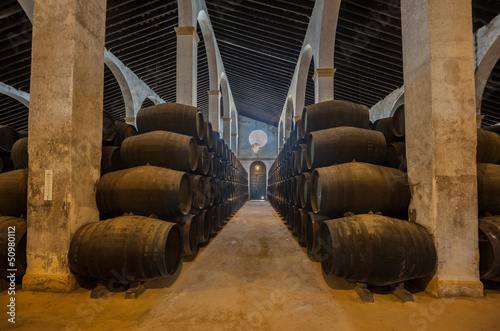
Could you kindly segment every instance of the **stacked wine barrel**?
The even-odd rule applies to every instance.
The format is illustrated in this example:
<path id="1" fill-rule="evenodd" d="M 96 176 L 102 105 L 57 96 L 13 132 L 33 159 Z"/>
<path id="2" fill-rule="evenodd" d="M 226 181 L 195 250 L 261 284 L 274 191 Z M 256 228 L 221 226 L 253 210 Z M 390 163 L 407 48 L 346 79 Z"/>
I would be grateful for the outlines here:
<path id="1" fill-rule="evenodd" d="M 386 155 L 382 165 L 394 168 L 406 172 L 407 170 L 405 134 L 405 112 L 404 105 L 397 108 L 392 117 L 389 117 L 376 120 L 371 127 L 372 130 L 380 132 L 384 135 L 387 144 L 386 151 Z"/>
<path id="2" fill-rule="evenodd" d="M 101 170 L 101 175 L 111 172 L 121 170 L 123 169 L 120 150 L 123 141 L 127 138 L 137 135 L 138 133 L 135 127 L 124 122 L 114 121 L 112 117 L 108 112 L 104 111 L 103 114 L 102 147 Z"/>
<path id="3" fill-rule="evenodd" d="M 338 100 L 324 102 L 305 107 L 301 119 L 297 120 L 289 138 L 270 169 L 268 195 L 272 205 L 282 217 L 302 246 L 306 246 L 312 259 L 321 262 L 325 273 L 355 281 L 379 285 L 389 285 L 428 275 L 433 272 L 436 262 L 436 253 L 432 237 L 423 226 L 406 221 L 410 196 L 410 192 L 406 174 L 398 169 L 382 166 L 386 156 L 387 143 L 385 135 L 378 130 L 369 130 L 369 116 L 367 107 L 353 103 Z"/>
<path id="4" fill-rule="evenodd" d="M 108 138 L 119 150 L 119 157 L 122 169 L 105 173 L 98 182 L 96 199 L 103 221 L 84 225 L 73 237 L 69 253 L 70 268 L 74 273 L 103 280 L 111 280 L 114 271 L 125 268 L 126 282 L 140 281 L 170 275 L 176 272 L 182 256 L 194 256 L 198 251 L 199 245 L 207 245 L 210 239 L 247 200 L 247 174 L 240 162 L 217 132 L 213 131 L 210 122 L 205 122 L 202 113 L 195 107 L 173 103 L 167 103 L 141 109 L 137 115 L 137 134 L 131 130 Z"/>
<path id="5" fill-rule="evenodd" d="M 26 132 L 18 131 L 8 126 L 0 126 L 0 240 L 0 277 L 4 278 L 12 273 L 6 270 L 16 269 L 15 275 L 19 277 L 25 274 L 26 266 L 26 220 L 25 218 L 27 210 L 27 181 L 28 177 L 27 164 L 27 159 L 22 158 L 22 150 L 27 148 L 27 143 Z M 8 261 L 16 261 L 12 266 Z"/>
<path id="6" fill-rule="evenodd" d="M 478 195 L 479 227 L 480 274 L 480 278 L 498 282 L 500 281 L 500 164 L 500 125 L 487 127 L 477 131 L 477 177 Z"/>

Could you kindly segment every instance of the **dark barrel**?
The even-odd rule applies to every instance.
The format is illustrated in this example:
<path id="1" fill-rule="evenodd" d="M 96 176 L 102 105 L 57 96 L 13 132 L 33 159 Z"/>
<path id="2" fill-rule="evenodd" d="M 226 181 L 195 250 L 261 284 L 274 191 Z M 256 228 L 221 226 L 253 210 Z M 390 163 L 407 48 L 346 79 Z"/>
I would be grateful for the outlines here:
<path id="1" fill-rule="evenodd" d="M 16 276 L 21 276 L 25 274 L 26 270 L 26 220 L 9 216 L 0 216 L 0 276 L 4 278 L 11 273 L 6 270 L 11 269 L 18 269 L 15 273 Z M 12 266 L 8 264 L 9 258 L 14 258 L 15 262 Z M 9 241 L 11 244 L 11 251 L 9 251 Z"/>
<path id="2" fill-rule="evenodd" d="M 68 257 L 70 269 L 73 273 L 104 280 L 112 280 L 116 282 L 124 282 L 143 281 L 158 277 L 163 277 L 174 274 L 178 268 L 182 254 L 182 243 L 181 230 L 178 224 L 140 216 L 124 216 L 88 224 L 80 228 L 75 234 L 71 240 Z M 122 275 L 121 279 L 117 279 L 117 275 Z"/>
<path id="3" fill-rule="evenodd" d="M 11 152 L 12 147 L 17 140 L 18 139 L 18 135 L 17 131 L 13 128 L 4 125 L 0 125 L 0 152 L 7 153 Z"/>
<path id="4" fill-rule="evenodd" d="M 478 197 L 478 208 L 480 213 L 484 212 L 488 212 L 493 215 L 497 215 L 500 214 L 500 165 L 485 163 L 479 163 L 477 166 L 477 175 Z"/>
<path id="5" fill-rule="evenodd" d="M 114 140 L 116 133 L 116 127 L 115 122 L 112 117 L 111 114 L 106 111 L 103 111 L 103 122 L 102 137 L 103 141 L 108 142 L 110 142 Z"/>
<path id="6" fill-rule="evenodd" d="M 487 131 L 483 130 L 477 130 L 477 163 L 498 163 L 500 160 L 500 135 L 494 132 Z"/>
<path id="7" fill-rule="evenodd" d="M 309 172 L 305 172 L 302 174 L 302 178 L 300 182 L 301 187 L 299 189 L 300 200 L 302 208 L 311 208 L 311 199 L 310 201 L 312 184 L 311 181 L 311 173 Z"/>
<path id="8" fill-rule="evenodd" d="M 121 157 L 120 152 L 120 148 L 115 146 L 110 146 L 104 145 L 106 146 L 102 146 L 101 170 L 101 175 L 103 175 L 110 172 L 117 171 L 122 169 Z"/>
<path id="9" fill-rule="evenodd" d="M 352 162 L 353 160 L 375 164 L 382 164 L 385 157 L 386 149 L 386 140 L 381 132 L 352 127 L 337 127 L 308 133 L 306 159 L 308 169 L 312 169 L 343 163 Z"/>
<path id="10" fill-rule="evenodd" d="M 354 162 L 316 169 L 312 174 L 311 205 L 314 212 L 334 217 L 342 217 L 347 211 L 356 214 L 367 213 L 371 211 L 393 216 L 406 213 L 410 199 L 410 191 L 406 174 L 396 169 L 358 162 Z"/>
<path id="11" fill-rule="evenodd" d="M 319 234 L 321 223 L 327 220 L 331 219 L 331 217 L 323 215 L 315 214 L 312 212 L 307 213 L 306 234 L 306 245 L 308 254 L 316 261 L 320 261 L 320 246 L 321 246 Z"/>
<path id="12" fill-rule="evenodd" d="M 182 230 L 183 256 L 190 256 L 196 254 L 198 251 L 198 242 L 199 236 L 197 224 L 197 220 L 195 219 L 195 215 L 191 214 L 187 215 L 181 216 L 174 220 L 174 222 L 180 225 Z"/>
<path id="13" fill-rule="evenodd" d="M 405 135 L 405 110 L 404 105 L 402 105 L 397 108 L 392 117 L 392 131 L 395 137 L 404 137 Z"/>
<path id="14" fill-rule="evenodd" d="M 404 172 L 408 172 L 407 171 L 406 150 L 404 142 L 398 142 L 392 143 L 387 145 L 386 150 L 386 156 L 384 161 L 384 165 L 393 168 L 398 169 Z"/>
<path id="15" fill-rule="evenodd" d="M 480 263 L 480 274 L 481 278 L 496 281 L 500 281 L 500 216 L 494 216 L 490 217 L 485 217 L 479 220 L 479 241 Z"/>
<path id="16" fill-rule="evenodd" d="M 209 154 L 208 150 L 206 146 L 199 145 L 197 148 L 197 153 L 198 159 L 197 164 L 197 168 L 196 170 L 198 174 L 203 175 L 207 175 L 209 171 L 210 165 L 211 160 L 209 160 Z"/>
<path id="17" fill-rule="evenodd" d="M 301 208 L 299 208 L 298 230 L 297 232 L 298 234 L 298 241 L 299 245 L 305 247 L 306 245 L 307 225 L 308 218 L 308 214 L 309 210 Z"/>
<path id="18" fill-rule="evenodd" d="M 0 174 L 0 215 L 5 216 L 10 216 L 19 217 L 26 214 L 27 210 L 27 191 L 28 169 L 20 169 Z"/>
<path id="19" fill-rule="evenodd" d="M 144 133 L 159 130 L 168 131 L 190 136 L 194 137 L 198 141 L 203 139 L 205 128 L 203 116 L 196 107 L 175 103 L 163 103 L 151 107 L 143 108 L 138 112 L 136 120 L 138 130 L 140 133 Z"/>
<path id="20" fill-rule="evenodd" d="M 320 257 L 323 271 L 327 274 L 359 282 L 364 282 L 379 286 L 389 285 L 430 275 L 434 271 L 437 258 L 433 238 L 424 227 L 418 224 L 373 214 L 366 214 L 325 221 L 321 224 L 320 233 L 321 244 L 320 249 Z"/>
<path id="21" fill-rule="evenodd" d="M 497 133 L 498 134 L 500 134 L 500 124 L 496 124 L 496 125 L 489 126 L 487 127 L 483 127 L 482 130 L 484 130 Z"/>
<path id="22" fill-rule="evenodd" d="M 148 216 L 152 214 L 164 219 L 188 214 L 192 201 L 189 177 L 186 173 L 153 166 L 142 166 L 129 169 L 108 173 L 101 177 L 97 187 L 97 206 L 102 213 L 115 216 L 130 212 L 139 215 Z"/>
<path id="23" fill-rule="evenodd" d="M 198 240 L 199 243 L 205 243 L 209 241 L 211 232 L 212 230 L 212 226 L 210 216 L 207 210 L 203 210 L 196 216 L 195 217 L 196 221 L 199 235 Z"/>
<path id="24" fill-rule="evenodd" d="M 199 175 L 190 175 L 190 189 L 192 193 L 192 208 L 200 210 L 204 208 L 206 204 L 206 198 L 209 193 L 206 192 L 207 188 L 204 177 Z"/>
<path id="25" fill-rule="evenodd" d="M 198 165 L 197 145 L 195 139 L 192 137 L 176 133 L 164 131 L 154 131 L 127 138 L 124 141 L 121 148 L 121 156 L 124 167 L 128 168 L 145 165 L 149 163 L 151 165 L 164 167 L 175 170 L 190 172 L 196 170 Z"/>
<path id="26" fill-rule="evenodd" d="M 127 123 L 115 121 L 116 132 L 114 140 L 114 145 L 120 147 L 124 140 L 127 138 L 134 136 L 138 134 L 137 129 L 132 125 L 127 124 Z"/>
<path id="27" fill-rule="evenodd" d="M 204 136 L 202 142 L 200 143 L 208 148 L 206 149 L 211 149 L 213 145 L 213 130 L 211 122 L 207 121 L 205 121 L 205 123 Z"/>
<path id="28" fill-rule="evenodd" d="M 350 102 L 338 100 L 330 100 L 305 107 L 303 111 L 302 118 L 305 134 L 316 131 L 335 127 L 348 126 L 363 128 L 368 128 L 369 122 L 369 110 L 366 106 Z"/>
<path id="29" fill-rule="evenodd" d="M 387 144 L 391 143 L 396 141 L 396 137 L 394 136 L 393 129 L 393 122 L 392 117 L 387 117 L 389 118 L 382 118 L 375 121 L 371 127 L 371 130 L 380 132 L 384 135 Z"/>
<path id="30" fill-rule="evenodd" d="M 206 199 L 206 207 L 210 206 L 211 207 L 214 203 L 215 198 L 216 194 L 215 189 L 216 182 L 215 184 L 215 179 L 211 177 L 205 177 L 205 184 L 206 188 L 205 189 L 205 193 L 207 194 Z"/>
<path id="31" fill-rule="evenodd" d="M 28 168 L 28 139 L 27 137 L 17 140 L 13 145 L 11 151 L 11 155 L 14 166 L 17 169 L 21 169 Z"/>

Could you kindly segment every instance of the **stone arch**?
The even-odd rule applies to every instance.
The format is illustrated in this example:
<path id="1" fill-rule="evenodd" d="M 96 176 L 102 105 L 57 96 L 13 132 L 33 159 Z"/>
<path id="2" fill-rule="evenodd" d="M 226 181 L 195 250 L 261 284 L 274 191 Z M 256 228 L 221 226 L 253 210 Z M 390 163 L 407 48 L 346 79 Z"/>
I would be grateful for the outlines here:
<path id="1" fill-rule="evenodd" d="M 222 90 L 223 106 L 223 117 L 226 118 L 230 118 L 231 106 L 229 98 L 229 87 L 226 75 L 223 71 L 220 76 L 220 89 Z"/>
<path id="2" fill-rule="evenodd" d="M 125 75 L 110 55 L 105 52 L 104 62 L 112 72 L 120 87 L 124 101 L 125 107 L 125 116 L 128 118 L 135 117 L 134 110 L 134 101 L 132 96 L 131 89 L 129 83 L 126 78 Z M 141 106 L 143 101 L 141 100 Z"/>
<path id="3" fill-rule="evenodd" d="M 292 96 L 288 96 L 285 106 L 285 115 L 283 123 L 283 134 L 284 132 L 283 138 L 283 142 L 290 137 L 290 133 L 292 129 L 292 124 L 294 113 L 294 105 Z M 305 95 L 305 85 L 304 87 L 304 97 Z M 307 76 L 306 74 L 306 78 L 307 80 Z"/>
<path id="4" fill-rule="evenodd" d="M 404 90 L 403 90 L 400 95 L 394 103 L 391 110 L 390 115 L 391 116 L 393 116 L 397 109 L 401 107 L 400 106 L 404 105 Z"/>
<path id="5" fill-rule="evenodd" d="M 299 61 L 299 67 L 297 79 L 297 84 L 295 102 L 294 116 L 301 116 L 305 103 L 305 96 L 308 76 L 310 64 L 314 54 L 313 48 L 309 45 L 306 45 L 303 49 L 300 56 Z M 287 113 L 288 115 L 288 108 Z M 288 123 L 288 117 L 287 120 Z"/>
<path id="6" fill-rule="evenodd" d="M 215 37 L 213 31 L 209 18 L 207 14 L 204 10 L 200 10 L 197 17 L 197 22 L 199 23 L 203 36 L 203 40 L 205 44 L 209 72 L 210 90 L 217 90 L 220 82 L 220 69 L 218 64 L 217 53 L 217 49 L 215 41 Z"/>
<path id="7" fill-rule="evenodd" d="M 488 49 L 484 56 L 480 62 L 476 70 L 475 79 L 476 110 L 477 114 L 481 114 L 482 97 L 490 75 L 497 62 L 500 58 L 500 36 L 498 36 Z"/>
<path id="8" fill-rule="evenodd" d="M 30 96 L 28 93 L 18 90 L 9 85 L 0 82 L 0 93 L 8 96 L 18 101 L 24 105 L 29 108 Z"/>

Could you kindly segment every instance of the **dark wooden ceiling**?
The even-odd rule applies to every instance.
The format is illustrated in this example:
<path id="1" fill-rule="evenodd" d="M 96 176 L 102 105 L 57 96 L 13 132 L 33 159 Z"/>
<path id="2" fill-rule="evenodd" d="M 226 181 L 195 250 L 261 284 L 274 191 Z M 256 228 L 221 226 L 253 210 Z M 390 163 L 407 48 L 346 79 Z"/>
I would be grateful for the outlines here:
<path id="1" fill-rule="evenodd" d="M 207 6 L 236 105 L 240 114 L 277 126 L 314 4 L 314 0 L 207 0 Z M 335 50 L 335 98 L 361 103 L 370 107 L 395 89 L 403 84 L 400 14 L 398 1 L 376 0 L 361 1 L 343 0 L 341 4 Z M 166 101 L 175 101 L 176 49 L 177 1 L 159 0 L 108 0 L 106 36 L 106 47 Z M 27 92 L 30 85 L 31 39 L 31 24 L 16 0 L 2 0 L 0 8 L 0 81 Z M 4 95 L 0 95 L 0 124 L 12 126 L 20 130 L 27 129 L 28 110 L 20 103 Z M 484 122 L 490 124 L 500 122 L 500 64 L 497 65 L 486 88 L 487 100 L 483 101 L 483 113 L 487 115 Z M 123 99 L 120 89 L 110 70 L 105 67 L 104 88 L 104 109 L 111 112 L 115 119 L 122 120 L 125 115 Z M 198 33 L 202 39 L 198 48 L 198 106 L 206 115 L 208 108 L 208 70 L 202 34 L 198 27 Z M 473 0 L 474 31 L 478 29 L 500 13 L 500 0 Z M 313 69 L 311 64 L 306 92 L 306 105 L 314 102 Z"/>

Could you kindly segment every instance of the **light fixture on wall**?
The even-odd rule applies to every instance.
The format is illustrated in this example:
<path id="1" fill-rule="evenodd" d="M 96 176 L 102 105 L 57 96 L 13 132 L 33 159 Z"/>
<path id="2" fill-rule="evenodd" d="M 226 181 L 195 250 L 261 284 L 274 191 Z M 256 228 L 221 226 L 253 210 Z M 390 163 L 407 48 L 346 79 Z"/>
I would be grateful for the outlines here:
<path id="1" fill-rule="evenodd" d="M 257 155 L 262 147 L 266 145 L 267 141 L 268 140 L 267 135 L 264 131 L 260 130 L 255 130 L 250 133 L 249 137 L 249 141 L 251 145 L 253 153 Z"/>

